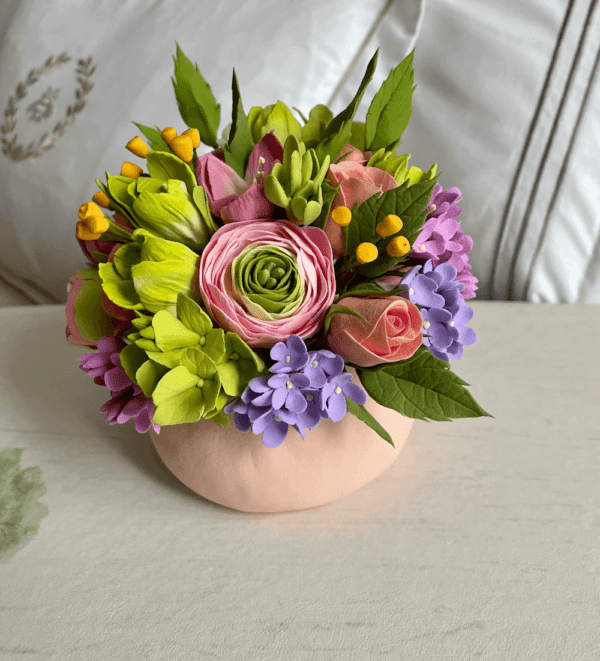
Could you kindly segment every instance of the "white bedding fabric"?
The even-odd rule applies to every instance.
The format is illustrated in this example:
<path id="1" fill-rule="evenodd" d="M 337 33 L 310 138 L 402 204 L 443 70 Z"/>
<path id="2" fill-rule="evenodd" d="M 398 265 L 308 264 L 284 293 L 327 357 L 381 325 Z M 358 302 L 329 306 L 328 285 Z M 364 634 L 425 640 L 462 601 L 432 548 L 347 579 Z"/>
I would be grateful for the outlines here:
<path id="1" fill-rule="evenodd" d="M 358 115 L 364 115 L 369 99 L 390 70 L 416 45 L 414 110 L 400 150 L 411 153 L 413 163 L 425 168 L 437 160 L 444 189 L 457 185 L 463 192 L 461 223 L 475 243 L 469 259 L 479 282 L 478 298 L 529 300 L 539 302 L 600 302 L 600 220 L 594 203 L 599 197 L 600 134 L 597 73 L 600 20 L 596 0 L 487 0 L 478 4 L 464 0 L 295 0 L 151 1 L 4 0 L 0 5 L 0 109 L 3 113 L 20 82 L 27 83 L 29 72 L 65 52 L 71 59 L 24 87 L 26 96 L 18 101 L 15 130 L 4 134 L 24 146 L 52 130 L 75 100 L 77 61 L 90 59 L 87 80 L 94 84 L 73 124 L 41 156 L 18 162 L 14 152 L 0 156 L 0 277 L 22 286 L 36 302 L 66 301 L 66 281 L 85 261 L 74 238 L 77 207 L 97 190 L 93 180 L 118 171 L 123 161 L 131 158 L 123 145 L 139 131 L 130 121 L 183 128 L 170 82 L 175 40 L 199 66 L 222 105 L 222 129 L 229 122 L 231 70 L 235 65 L 245 109 L 280 99 L 306 113 L 316 103 L 330 103 L 334 112 L 341 110 L 353 95 L 370 56 L 380 46 L 379 68 Z M 41 101 L 45 92 L 51 113 L 45 118 Z"/>

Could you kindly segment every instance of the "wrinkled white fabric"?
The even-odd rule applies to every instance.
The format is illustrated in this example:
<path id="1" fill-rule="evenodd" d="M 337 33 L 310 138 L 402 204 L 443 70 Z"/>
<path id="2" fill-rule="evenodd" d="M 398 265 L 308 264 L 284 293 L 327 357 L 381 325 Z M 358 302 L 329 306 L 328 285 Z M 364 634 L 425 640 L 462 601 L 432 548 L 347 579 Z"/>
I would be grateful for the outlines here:
<path id="1" fill-rule="evenodd" d="M 437 160 L 443 188 L 458 186 L 463 192 L 461 223 L 475 243 L 469 259 L 480 282 L 479 297 L 553 302 L 582 300 L 600 302 L 600 220 L 592 202 L 598 198 L 598 99 L 595 58 L 600 40 L 600 18 L 592 0 L 487 0 L 484 4 L 457 0 L 306 0 L 302 2 L 274 0 L 161 2 L 108 0 L 98 3 L 69 0 L 4 0 L 0 9 L 0 111 L 31 71 L 64 51 L 72 59 L 28 85 L 15 113 L 17 144 L 27 146 L 64 119 L 67 106 L 75 103 L 77 61 L 91 57 L 93 87 L 73 124 L 40 157 L 21 162 L 0 153 L 0 272 L 27 285 L 34 299 L 65 301 L 67 280 L 85 261 L 74 238 L 77 207 L 97 190 L 94 180 L 119 171 L 123 160 L 136 160 L 123 147 L 139 131 L 131 122 L 183 128 L 170 82 L 176 40 L 205 75 L 222 107 L 221 129 L 230 121 L 231 71 L 235 65 L 245 109 L 282 100 L 306 113 L 316 103 L 330 103 L 336 113 L 353 97 L 370 56 L 380 47 L 379 67 L 356 117 L 363 120 L 370 98 L 391 69 L 416 45 L 414 113 L 400 149 L 413 155 L 412 163 L 427 168 Z"/>

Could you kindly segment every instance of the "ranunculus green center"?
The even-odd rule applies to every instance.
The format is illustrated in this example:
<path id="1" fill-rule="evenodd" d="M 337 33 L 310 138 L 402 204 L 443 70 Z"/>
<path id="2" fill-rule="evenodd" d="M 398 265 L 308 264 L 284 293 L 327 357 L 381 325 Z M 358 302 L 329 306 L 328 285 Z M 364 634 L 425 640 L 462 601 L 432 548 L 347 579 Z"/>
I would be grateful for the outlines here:
<path id="1" fill-rule="evenodd" d="M 287 250 L 279 247 L 262 245 L 249 247 L 236 257 L 232 264 L 232 278 L 237 300 L 254 317 L 264 320 L 275 320 L 285 318 L 293 314 L 303 300 L 305 291 L 304 280 L 296 262 L 295 256 Z"/>

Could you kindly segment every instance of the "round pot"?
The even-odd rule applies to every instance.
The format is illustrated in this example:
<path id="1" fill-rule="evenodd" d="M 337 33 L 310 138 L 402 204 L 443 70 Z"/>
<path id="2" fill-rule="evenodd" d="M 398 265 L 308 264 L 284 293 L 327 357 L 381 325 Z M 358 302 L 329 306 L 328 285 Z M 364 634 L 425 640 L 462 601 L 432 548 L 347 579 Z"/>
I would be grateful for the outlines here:
<path id="1" fill-rule="evenodd" d="M 149 432 L 159 455 L 171 472 L 185 485 L 208 500 L 239 511 L 259 513 L 274 513 L 314 508 L 334 501 L 355 491 L 383 473 L 399 455 L 414 421 L 380 405 L 369 398 L 365 407 L 389 433 L 394 442 L 394 447 L 350 413 L 337 423 L 323 418 L 313 432 L 307 431 L 305 440 L 291 427 L 284 441 L 278 448 L 268 448 L 263 445 L 261 436 L 237 430 L 232 421 L 228 427 L 221 427 L 209 421 L 161 427 L 160 433 Z"/>

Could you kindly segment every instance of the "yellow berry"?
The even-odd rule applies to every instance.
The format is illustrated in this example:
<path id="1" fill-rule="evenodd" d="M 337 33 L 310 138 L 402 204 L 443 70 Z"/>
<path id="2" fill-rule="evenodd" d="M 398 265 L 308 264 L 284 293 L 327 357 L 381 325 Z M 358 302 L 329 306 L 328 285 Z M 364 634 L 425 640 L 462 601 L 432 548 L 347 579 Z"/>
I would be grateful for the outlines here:
<path id="1" fill-rule="evenodd" d="M 376 227 L 376 231 L 378 235 L 385 238 L 391 236 L 395 234 L 401 230 L 403 225 L 403 221 L 396 215 L 390 214 L 385 217 Z"/>
<path id="2" fill-rule="evenodd" d="M 125 160 L 120 171 L 120 175 L 133 179 L 137 179 L 143 172 L 142 168 L 130 162 L 126 161 Z"/>
<path id="3" fill-rule="evenodd" d="M 80 206 L 78 212 L 78 216 L 80 220 L 84 221 L 94 216 L 103 216 L 103 211 L 98 205 L 93 202 L 86 202 Z"/>
<path id="4" fill-rule="evenodd" d="M 195 149 L 199 147 L 201 143 L 200 135 L 198 129 L 194 128 L 190 128 L 180 134 L 183 136 L 189 136 L 191 139 L 193 148 Z"/>
<path id="5" fill-rule="evenodd" d="M 136 136 L 126 144 L 126 148 L 132 153 L 137 156 L 141 158 L 145 158 L 147 154 L 150 150 L 146 143 L 142 140 L 140 136 Z"/>
<path id="6" fill-rule="evenodd" d="M 171 127 L 167 127 L 161 132 L 161 136 L 164 141 L 168 144 L 170 140 L 177 136 L 177 132 L 175 128 Z"/>
<path id="7" fill-rule="evenodd" d="M 171 139 L 169 146 L 175 155 L 177 156 L 186 163 L 191 161 L 193 156 L 193 145 L 192 138 L 188 135 L 180 135 L 182 136 L 177 136 Z"/>
<path id="8" fill-rule="evenodd" d="M 411 247 L 409 242 L 407 238 L 403 236 L 399 236 L 392 239 L 388 244 L 386 248 L 387 254 L 392 257 L 401 257 L 408 253 Z"/>
<path id="9" fill-rule="evenodd" d="M 364 264 L 369 263 L 377 259 L 378 253 L 377 247 L 373 244 L 368 242 L 364 242 L 359 245 L 356 249 L 356 257 L 360 264 Z"/>
<path id="10" fill-rule="evenodd" d="M 101 207 L 106 208 L 110 208 L 110 199 L 103 191 L 99 191 L 93 195 L 92 199 L 95 203 Z"/>
<path id="11" fill-rule="evenodd" d="M 338 226 L 343 227 L 348 226 L 351 221 L 352 214 L 350 209 L 344 206 L 337 206 L 332 210 L 331 215 L 332 219 Z"/>
<path id="12" fill-rule="evenodd" d="M 109 221 L 103 214 L 100 208 L 92 202 L 87 202 L 80 207 L 78 215 L 80 219 L 76 225 L 76 238 L 83 240 L 96 240 L 100 238 L 102 234 L 109 229 Z"/>

